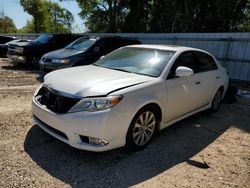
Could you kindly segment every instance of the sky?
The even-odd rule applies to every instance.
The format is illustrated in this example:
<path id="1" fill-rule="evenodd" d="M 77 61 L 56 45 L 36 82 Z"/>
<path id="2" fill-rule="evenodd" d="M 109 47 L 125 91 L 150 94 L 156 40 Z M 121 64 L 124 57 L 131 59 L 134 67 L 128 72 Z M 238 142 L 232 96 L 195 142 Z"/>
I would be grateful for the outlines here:
<path id="1" fill-rule="evenodd" d="M 19 0 L 0 0 L 0 12 L 4 11 L 4 15 L 7 16 L 8 16 L 13 19 L 14 23 L 18 29 L 23 28 L 21 27 L 25 26 L 26 22 L 32 18 L 30 15 L 25 12 L 24 11 L 21 5 Z M 73 1 L 61 2 L 58 0 L 51 0 L 49 1 L 56 2 L 62 7 L 67 9 L 73 14 L 74 18 L 74 23 L 73 28 L 74 28 L 73 32 L 80 33 L 78 32 L 83 32 L 83 22 L 79 16 L 78 15 L 79 11 L 80 13 L 80 9 L 77 5 L 76 1 Z"/>

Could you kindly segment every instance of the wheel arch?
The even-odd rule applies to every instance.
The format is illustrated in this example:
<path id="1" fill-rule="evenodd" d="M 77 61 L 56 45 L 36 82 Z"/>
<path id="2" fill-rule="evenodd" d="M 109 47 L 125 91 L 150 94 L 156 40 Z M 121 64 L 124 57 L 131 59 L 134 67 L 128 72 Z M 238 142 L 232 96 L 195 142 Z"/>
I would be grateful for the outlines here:
<path id="1" fill-rule="evenodd" d="M 163 112 L 161 107 L 158 103 L 154 102 L 149 102 L 147 103 L 142 105 L 137 111 L 134 116 L 134 117 L 141 111 L 146 108 L 152 108 L 156 111 L 156 115 L 158 120 L 157 127 L 157 131 L 160 130 L 160 123 L 162 120 L 163 116 Z M 132 120 L 131 121 L 132 123 Z"/>
<path id="2" fill-rule="evenodd" d="M 138 109 L 134 115 L 134 116 L 131 121 L 130 125 L 126 133 L 126 146 L 130 146 L 131 143 L 130 138 L 131 140 L 130 136 L 131 126 L 133 122 L 134 122 L 136 117 L 146 109 L 153 109 L 154 113 L 155 112 L 157 113 L 155 114 L 158 121 L 156 126 L 155 131 L 156 132 L 160 130 L 160 123 L 162 119 L 162 110 L 159 104 L 158 104 L 154 102 L 148 102 L 148 103 L 143 105 Z"/>
<path id="3" fill-rule="evenodd" d="M 224 86 L 222 85 L 217 89 L 219 90 L 223 93 L 221 94 L 224 94 Z"/>
<path id="4" fill-rule="evenodd" d="M 214 96 L 219 89 L 222 93 L 222 98 L 224 98 L 226 90 L 225 92 L 225 89 L 223 85 L 220 85 L 217 90 L 216 89 Z"/>

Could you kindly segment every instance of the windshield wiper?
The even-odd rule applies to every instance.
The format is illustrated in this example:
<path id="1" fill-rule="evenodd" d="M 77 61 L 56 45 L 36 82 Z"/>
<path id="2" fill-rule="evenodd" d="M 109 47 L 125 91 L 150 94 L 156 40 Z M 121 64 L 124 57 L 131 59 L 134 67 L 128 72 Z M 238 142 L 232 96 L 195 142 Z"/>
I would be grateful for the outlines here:
<path id="1" fill-rule="evenodd" d="M 127 70 L 116 68 L 104 67 L 106 68 L 110 68 L 110 69 L 124 72 L 133 73 L 133 72 Z"/>
<path id="2" fill-rule="evenodd" d="M 129 73 L 133 73 L 133 74 L 135 73 L 127 70 L 117 68 L 107 67 L 98 65 L 100 64 L 94 63 L 92 65 L 100 67 L 109 69 L 114 70 L 125 72 Z"/>

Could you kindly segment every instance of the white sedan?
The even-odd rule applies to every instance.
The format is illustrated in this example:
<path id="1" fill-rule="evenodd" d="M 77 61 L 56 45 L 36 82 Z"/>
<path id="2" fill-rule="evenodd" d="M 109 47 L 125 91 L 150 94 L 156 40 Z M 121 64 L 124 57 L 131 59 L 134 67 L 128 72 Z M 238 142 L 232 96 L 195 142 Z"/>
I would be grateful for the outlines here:
<path id="1" fill-rule="evenodd" d="M 208 109 L 217 110 L 228 86 L 228 76 L 226 71 L 211 54 L 205 51 L 188 47 L 176 46 L 150 45 L 134 45 L 121 48 L 112 52 L 91 65 L 65 69 L 52 72 L 46 75 L 44 82 L 36 91 L 33 98 L 32 109 L 34 122 L 47 132 L 58 139 L 76 148 L 92 151 L 100 152 L 124 146 L 131 146 L 137 148 L 145 147 L 152 139 L 156 131 L 160 130 L 180 120 L 198 112 Z"/>

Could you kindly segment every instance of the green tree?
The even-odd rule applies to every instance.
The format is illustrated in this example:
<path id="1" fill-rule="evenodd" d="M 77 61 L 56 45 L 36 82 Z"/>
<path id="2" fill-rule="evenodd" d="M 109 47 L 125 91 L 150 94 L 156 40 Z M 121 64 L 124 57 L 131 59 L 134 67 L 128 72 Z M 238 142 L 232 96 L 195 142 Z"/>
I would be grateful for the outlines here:
<path id="1" fill-rule="evenodd" d="M 46 11 L 45 13 L 46 8 L 46 4 L 44 2 L 46 1 L 40 0 L 20 0 L 20 3 L 24 10 L 25 11 L 33 17 L 33 24 L 34 28 L 33 29 L 35 33 L 45 32 L 46 31 L 46 27 L 44 23 L 45 23 L 45 15 L 47 15 Z"/>
<path id="2" fill-rule="evenodd" d="M 31 21 L 27 21 L 25 26 L 18 30 L 18 33 L 34 33 L 34 25 L 32 19 Z"/>
<path id="3" fill-rule="evenodd" d="M 58 3 L 52 2 L 45 0 L 20 0 L 21 5 L 23 6 L 24 10 L 32 16 L 32 20 L 27 22 L 26 26 L 19 31 L 22 32 L 32 32 L 39 33 L 46 32 L 63 33 L 67 33 L 71 32 L 71 27 L 74 21 L 73 16 L 67 9 L 61 7 Z"/>
<path id="4" fill-rule="evenodd" d="M 0 33 L 16 33 L 17 30 L 15 25 L 13 21 L 10 17 L 6 16 L 2 16 L 4 17 L 0 17 Z"/>
<path id="5" fill-rule="evenodd" d="M 148 32 L 150 29 L 150 23 L 152 12 L 153 5 L 154 5 L 152 0 L 129 0 L 126 2 L 128 10 L 125 20 L 123 28 L 123 31 L 128 32 Z"/>
<path id="6" fill-rule="evenodd" d="M 242 21 L 238 22 L 234 28 L 235 31 L 245 32 L 249 32 L 250 30 L 250 0 L 248 0 L 247 3 L 246 8 L 243 10 L 244 14 L 244 19 L 243 17 Z"/>
<path id="7" fill-rule="evenodd" d="M 239 23 L 243 22 L 247 15 L 246 10 L 248 9 L 247 0 L 222 0 L 224 1 L 218 0 L 182 0 L 184 1 L 179 0 L 178 5 L 176 8 L 178 11 L 176 15 L 176 20 L 175 24 L 176 28 L 175 31 L 180 32 L 228 32 L 235 31 L 236 27 Z"/>
<path id="8" fill-rule="evenodd" d="M 76 0 L 78 4 L 81 9 L 80 15 L 83 20 L 85 20 L 85 24 L 88 29 L 93 32 L 116 32 L 121 31 L 121 26 L 124 22 L 124 21 L 126 14 L 127 9 L 124 5 L 123 0 L 87 0 L 89 1 L 83 0 Z"/>
<path id="9" fill-rule="evenodd" d="M 67 33 L 71 32 L 72 26 L 74 19 L 72 13 L 66 9 L 59 6 L 59 4 L 50 2 L 47 2 L 47 11 L 49 12 L 47 20 L 47 31 L 58 33 L 58 32 L 65 33 L 65 32 Z"/>
<path id="10" fill-rule="evenodd" d="M 86 27 L 92 32 L 221 32 L 244 31 L 249 31 L 250 19 L 249 12 L 250 0 L 173 0 L 102 0 L 76 0 L 76 1 L 81 9 L 80 15 L 85 22 Z M 63 1 L 70 1 L 68 0 L 60 0 Z"/>

